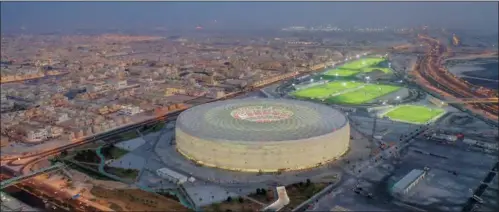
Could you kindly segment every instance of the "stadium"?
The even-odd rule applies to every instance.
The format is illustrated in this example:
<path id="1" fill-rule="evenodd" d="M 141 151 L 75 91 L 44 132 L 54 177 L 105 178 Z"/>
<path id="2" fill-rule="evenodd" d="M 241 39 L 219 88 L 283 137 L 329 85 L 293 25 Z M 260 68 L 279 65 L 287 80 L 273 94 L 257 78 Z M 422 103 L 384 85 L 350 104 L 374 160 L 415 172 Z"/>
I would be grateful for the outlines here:
<path id="1" fill-rule="evenodd" d="M 321 104 L 295 100 L 247 99 L 239 99 L 209 103 L 191 108 L 180 114 L 177 120 L 175 133 L 177 151 L 189 159 L 201 165 L 236 171 L 255 172 L 275 172 L 311 168 L 339 158 L 347 151 L 349 146 L 350 130 L 348 120 L 341 112 Z"/>

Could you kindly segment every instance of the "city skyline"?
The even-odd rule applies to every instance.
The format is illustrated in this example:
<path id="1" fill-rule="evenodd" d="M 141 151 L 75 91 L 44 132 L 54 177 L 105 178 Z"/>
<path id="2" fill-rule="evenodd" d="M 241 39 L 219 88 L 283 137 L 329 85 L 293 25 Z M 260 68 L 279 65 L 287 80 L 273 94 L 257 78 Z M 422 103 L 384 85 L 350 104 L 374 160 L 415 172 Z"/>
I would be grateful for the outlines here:
<path id="1" fill-rule="evenodd" d="M 22 28 L 29 31 L 42 32 L 61 30 L 72 30 L 85 28 L 96 29 L 136 29 L 160 27 L 168 29 L 175 29 L 182 28 L 189 29 L 199 26 L 215 29 L 264 29 L 284 27 L 292 25 L 312 25 L 331 24 L 343 27 L 381 27 L 385 26 L 396 27 L 423 25 L 448 28 L 463 28 L 477 30 L 497 31 L 498 18 L 497 4 L 493 2 L 2 2 L 1 13 L 1 20 L 2 30 L 8 31 Z"/>

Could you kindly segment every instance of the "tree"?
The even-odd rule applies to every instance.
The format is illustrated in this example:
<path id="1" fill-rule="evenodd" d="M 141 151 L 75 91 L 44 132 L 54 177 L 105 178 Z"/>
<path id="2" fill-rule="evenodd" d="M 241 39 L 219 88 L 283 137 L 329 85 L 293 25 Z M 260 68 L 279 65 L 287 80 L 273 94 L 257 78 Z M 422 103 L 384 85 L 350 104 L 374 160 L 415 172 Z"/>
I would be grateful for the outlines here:
<path id="1" fill-rule="evenodd" d="M 262 189 L 258 188 L 257 187 L 256 192 L 257 195 L 261 194 L 261 190 Z"/>
<path id="2" fill-rule="evenodd" d="M 303 187 L 304 182 L 303 184 L 303 182 L 299 182 L 299 186 L 302 187 Z"/>
<path id="3" fill-rule="evenodd" d="M 226 200 L 227 202 L 231 202 L 232 201 L 232 197 L 230 196 L 228 196 Z"/>
<path id="4" fill-rule="evenodd" d="M 238 201 L 240 202 L 238 203 L 243 203 L 244 201 L 245 200 L 241 197 L 239 197 Z"/>
<path id="5" fill-rule="evenodd" d="M 61 156 L 65 157 L 65 156 L 69 155 L 68 154 L 67 150 L 63 150 L 61 153 Z"/>
<path id="6" fill-rule="evenodd" d="M 266 189 L 262 189 L 260 190 L 262 195 L 266 195 L 267 194 L 267 190 Z"/>
<path id="7" fill-rule="evenodd" d="M 309 179 L 306 180 L 306 184 L 307 188 L 311 183 L 311 180 Z"/>

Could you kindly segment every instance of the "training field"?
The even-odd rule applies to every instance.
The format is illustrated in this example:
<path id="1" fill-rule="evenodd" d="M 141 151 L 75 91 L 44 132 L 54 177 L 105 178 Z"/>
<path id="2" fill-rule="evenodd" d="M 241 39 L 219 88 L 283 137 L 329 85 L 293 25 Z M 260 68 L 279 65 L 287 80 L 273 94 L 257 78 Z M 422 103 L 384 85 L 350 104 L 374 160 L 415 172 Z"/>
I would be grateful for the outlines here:
<path id="1" fill-rule="evenodd" d="M 314 86 L 309 88 L 302 89 L 294 92 L 290 95 L 301 98 L 326 98 L 336 93 L 344 91 L 348 89 L 352 89 L 363 85 L 365 84 L 360 82 L 340 81 L 333 81 L 335 82 L 330 82 L 326 84 Z"/>
<path id="2" fill-rule="evenodd" d="M 431 108 L 423 106 L 413 105 L 403 105 L 399 106 L 383 115 L 391 119 L 398 121 L 411 123 L 422 124 L 426 123 L 430 121 L 438 116 L 442 115 L 446 111 L 438 108 Z"/>
<path id="3" fill-rule="evenodd" d="M 384 85 L 368 84 L 363 87 L 356 90 L 339 95 L 331 97 L 326 100 L 331 103 L 354 104 L 361 104 L 366 103 L 380 97 L 396 91 L 400 89 L 401 87 L 389 85 Z"/>
<path id="4" fill-rule="evenodd" d="M 362 58 L 364 59 L 360 59 L 349 62 L 340 67 L 342 69 L 348 69 L 359 70 L 363 68 L 370 67 L 376 65 L 381 62 L 385 61 L 387 59 L 381 58 Z"/>
<path id="5" fill-rule="evenodd" d="M 329 76 L 348 77 L 356 75 L 361 72 L 370 72 L 374 70 L 378 69 L 384 72 L 385 73 L 391 73 L 391 70 L 389 68 L 377 67 L 375 66 L 378 64 L 386 60 L 383 58 L 363 58 L 365 59 L 360 59 L 350 62 L 347 63 L 337 68 L 329 70 L 324 73 L 325 76 Z"/>
<path id="6" fill-rule="evenodd" d="M 392 70 L 388 68 L 378 67 L 368 67 L 363 69 L 362 68 L 362 72 L 367 73 L 371 72 L 375 70 L 381 70 L 383 73 L 388 74 L 392 73 Z"/>

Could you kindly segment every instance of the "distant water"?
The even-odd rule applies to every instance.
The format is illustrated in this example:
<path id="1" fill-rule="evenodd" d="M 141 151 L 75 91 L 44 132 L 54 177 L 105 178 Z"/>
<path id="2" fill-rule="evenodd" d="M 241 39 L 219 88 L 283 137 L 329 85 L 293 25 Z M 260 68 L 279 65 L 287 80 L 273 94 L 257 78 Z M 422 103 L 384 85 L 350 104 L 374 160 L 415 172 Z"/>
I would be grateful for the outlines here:
<path id="1" fill-rule="evenodd" d="M 475 85 L 486 87 L 488 88 L 497 90 L 499 85 L 499 83 L 497 82 L 483 80 L 471 78 L 466 77 L 466 76 L 475 77 L 498 80 L 499 78 L 499 65 L 498 61 L 487 61 L 489 62 L 478 64 L 475 66 L 480 67 L 479 70 L 473 71 L 468 71 L 461 73 L 464 75 L 462 78 L 471 83 Z"/>

